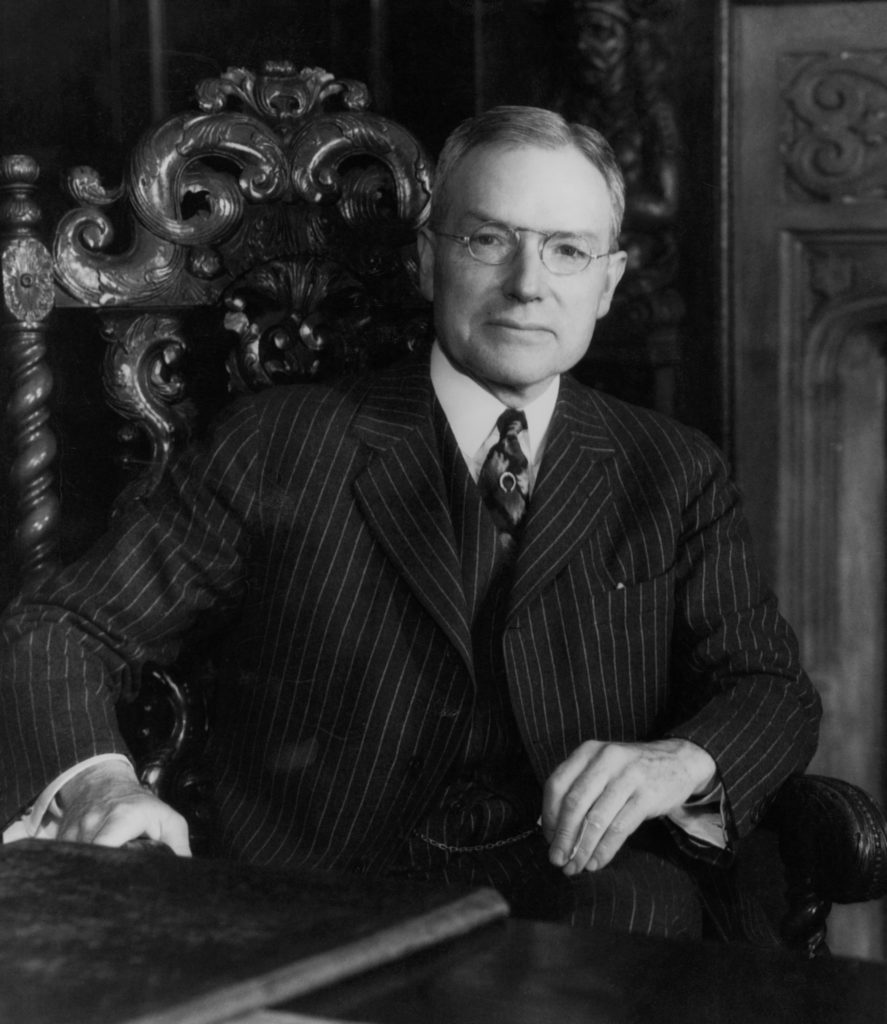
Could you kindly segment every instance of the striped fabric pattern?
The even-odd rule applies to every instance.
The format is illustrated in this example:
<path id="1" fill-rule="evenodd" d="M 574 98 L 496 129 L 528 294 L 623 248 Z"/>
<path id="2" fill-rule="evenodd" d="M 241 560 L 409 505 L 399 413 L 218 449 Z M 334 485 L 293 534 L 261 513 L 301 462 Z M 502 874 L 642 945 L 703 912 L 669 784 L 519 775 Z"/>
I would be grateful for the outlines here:
<path id="1" fill-rule="evenodd" d="M 14 817 L 61 770 L 96 753 L 121 750 L 112 701 L 139 662 L 174 660 L 189 634 L 218 631 L 220 678 L 212 752 L 224 852 L 253 862 L 383 870 L 422 816 L 468 736 L 474 687 L 471 622 L 432 418 L 433 398 L 427 366 L 418 362 L 347 386 L 279 388 L 235 404 L 204 446 L 177 461 L 158 496 L 123 516 L 93 552 L 13 608 L 4 623 L 0 675 L 0 777 L 4 821 Z M 504 627 L 503 654 L 515 723 L 538 781 L 585 738 L 640 740 L 671 734 L 696 741 L 713 755 L 725 784 L 735 835 L 751 829 L 780 781 L 806 764 L 815 746 L 819 701 L 799 666 L 796 643 L 754 567 L 739 503 L 720 455 L 702 436 L 645 411 L 625 406 L 565 378 L 517 559 Z"/>
<path id="2" fill-rule="evenodd" d="M 434 415 L 446 489 L 463 578 L 466 607 L 472 626 L 472 646 L 474 655 L 475 691 L 466 738 L 450 769 L 442 791 L 434 795 L 428 814 L 419 824 L 405 853 L 411 862 L 422 863 L 427 850 L 417 850 L 417 843 L 438 843 L 451 847 L 486 845 L 516 836 L 535 829 L 541 804 L 541 790 L 530 768 L 512 712 L 502 653 L 501 638 L 513 567 L 511 551 L 500 544 L 500 531 L 475 484 L 439 404 L 435 403 Z"/>

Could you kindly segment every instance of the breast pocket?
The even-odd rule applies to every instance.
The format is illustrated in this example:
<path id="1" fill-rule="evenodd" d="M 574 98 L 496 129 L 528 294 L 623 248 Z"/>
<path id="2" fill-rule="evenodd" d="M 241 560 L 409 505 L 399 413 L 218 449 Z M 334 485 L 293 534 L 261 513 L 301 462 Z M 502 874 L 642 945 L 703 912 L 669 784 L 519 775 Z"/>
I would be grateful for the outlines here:
<path id="1" fill-rule="evenodd" d="M 669 666 L 674 604 L 674 571 L 670 570 L 649 580 L 621 583 L 608 592 L 591 596 L 584 616 L 586 627 L 594 635 L 598 652 L 598 667 L 602 680 L 612 680 L 622 692 L 646 694 L 659 689 L 666 681 Z"/>
<path id="2" fill-rule="evenodd" d="M 555 758 L 565 756 L 585 739 L 630 740 L 652 738 L 667 709 L 671 639 L 674 610 L 674 571 L 670 571 L 648 580 L 627 582 L 607 591 L 583 591 L 577 579 L 563 580 L 557 596 L 558 626 L 554 630 L 552 617 L 548 614 L 544 639 L 535 621 L 531 628 L 534 643 L 522 646 L 530 654 L 531 670 L 544 683 L 534 689 L 530 684 L 525 691 L 533 694 L 526 709 L 528 723 L 545 723 L 545 727 L 530 729 Z"/>

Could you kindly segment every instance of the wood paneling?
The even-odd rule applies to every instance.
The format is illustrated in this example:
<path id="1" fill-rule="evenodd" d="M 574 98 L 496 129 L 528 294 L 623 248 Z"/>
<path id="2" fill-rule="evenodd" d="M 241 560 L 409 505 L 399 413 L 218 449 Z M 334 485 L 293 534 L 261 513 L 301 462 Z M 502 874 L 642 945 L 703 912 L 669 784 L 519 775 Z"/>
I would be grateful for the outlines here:
<path id="1" fill-rule="evenodd" d="M 883 128 L 887 99 L 887 3 L 740 5 L 729 9 L 727 166 L 730 198 L 725 273 L 729 286 L 727 346 L 733 360 L 735 466 L 764 562 L 801 641 L 805 663 L 823 697 L 826 712 L 815 769 L 860 784 L 885 802 L 885 542 L 885 348 L 887 344 L 887 142 Z M 883 956 L 883 910 L 866 906 L 834 918 L 835 949 L 865 956 Z"/>

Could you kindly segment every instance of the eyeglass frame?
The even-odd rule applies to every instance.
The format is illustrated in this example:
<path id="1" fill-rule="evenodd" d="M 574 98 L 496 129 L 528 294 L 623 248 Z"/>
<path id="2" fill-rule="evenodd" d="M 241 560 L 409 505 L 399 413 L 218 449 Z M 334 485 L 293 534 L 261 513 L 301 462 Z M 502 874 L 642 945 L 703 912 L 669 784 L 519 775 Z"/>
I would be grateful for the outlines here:
<path id="1" fill-rule="evenodd" d="M 581 232 L 556 231 L 547 232 L 527 227 L 512 226 L 501 221 L 491 220 L 480 223 L 471 233 L 462 235 L 442 231 L 429 225 L 428 230 L 436 235 L 453 240 L 466 247 L 471 258 L 485 266 L 503 266 L 510 262 L 517 253 L 521 233 L 532 233 L 540 236 L 539 255 L 543 264 L 549 272 L 561 277 L 572 276 L 583 272 L 596 261 L 615 254 L 618 250 L 611 249 L 601 253 L 588 253 L 585 265 L 573 271 L 558 271 L 549 266 L 545 258 L 545 245 L 553 238 L 561 236 L 586 238 Z M 479 257 L 471 248 L 471 239 L 480 230 L 491 225 L 496 227 L 503 228 L 508 232 L 517 236 L 517 244 L 509 256 L 498 262 L 490 262 Z"/>

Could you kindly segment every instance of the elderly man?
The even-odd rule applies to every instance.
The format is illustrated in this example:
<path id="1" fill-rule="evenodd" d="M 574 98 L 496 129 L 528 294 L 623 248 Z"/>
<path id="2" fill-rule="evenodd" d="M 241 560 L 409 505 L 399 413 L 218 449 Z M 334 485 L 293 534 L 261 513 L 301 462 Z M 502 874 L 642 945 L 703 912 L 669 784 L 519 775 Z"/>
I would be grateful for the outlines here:
<path id="1" fill-rule="evenodd" d="M 699 869 L 727 859 L 735 841 L 754 826 L 776 786 L 807 763 L 815 746 L 820 704 L 798 664 L 795 640 L 755 569 L 735 491 L 719 453 L 698 433 L 580 386 L 566 374 L 586 353 L 597 318 L 606 314 L 626 263 L 617 242 L 624 203 L 622 179 L 609 147 L 598 133 L 535 108 L 496 108 L 458 127 L 441 153 L 430 224 L 418 239 L 422 288 L 435 307 L 436 342 L 428 359 L 338 386 L 285 387 L 236 403 L 203 446 L 178 460 L 156 498 L 117 524 L 111 537 L 7 618 L 2 669 L 3 793 L 9 832 L 117 845 L 144 833 L 188 853 L 187 826 L 177 814 L 138 786 L 115 726 L 112 697 L 132 664 L 172 660 L 193 624 L 230 622 L 211 747 L 221 854 L 246 860 L 497 885 L 520 913 L 664 934 L 699 934 Z"/>

